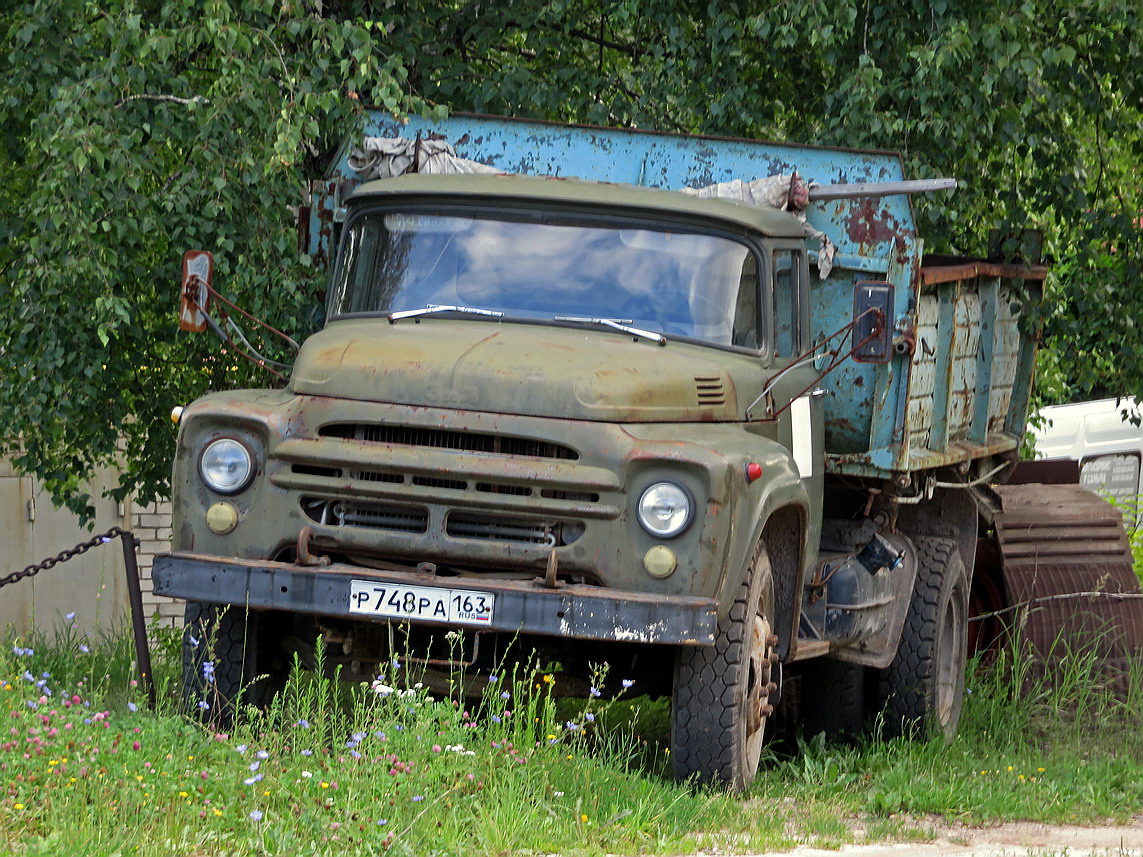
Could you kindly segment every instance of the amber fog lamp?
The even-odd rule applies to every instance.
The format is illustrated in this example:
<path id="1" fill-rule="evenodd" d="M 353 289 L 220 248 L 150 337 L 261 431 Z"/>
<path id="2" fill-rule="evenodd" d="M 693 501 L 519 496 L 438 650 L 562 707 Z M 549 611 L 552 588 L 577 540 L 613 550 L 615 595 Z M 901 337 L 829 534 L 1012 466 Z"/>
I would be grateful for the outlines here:
<path id="1" fill-rule="evenodd" d="M 656 578 L 664 578 L 674 573 L 678 566 L 676 554 L 672 549 L 664 545 L 657 545 L 650 548 L 644 556 L 644 566 L 647 572 Z"/>
<path id="2" fill-rule="evenodd" d="M 237 525 L 239 518 L 238 510 L 230 503 L 222 501 L 213 504 L 206 510 L 206 524 L 212 532 L 218 535 L 224 535 L 234 530 Z"/>

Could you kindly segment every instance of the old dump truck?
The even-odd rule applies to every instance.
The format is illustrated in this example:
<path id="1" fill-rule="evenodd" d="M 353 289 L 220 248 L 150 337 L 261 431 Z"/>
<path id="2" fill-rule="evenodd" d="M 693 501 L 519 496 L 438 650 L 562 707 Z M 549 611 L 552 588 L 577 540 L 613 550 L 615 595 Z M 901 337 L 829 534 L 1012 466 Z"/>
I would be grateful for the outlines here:
<path id="1" fill-rule="evenodd" d="M 314 256 L 333 262 L 325 327 L 303 343 L 286 388 L 214 393 L 189 405 L 181 416 L 173 482 L 174 550 L 155 561 L 155 592 L 187 599 L 186 693 L 192 698 L 263 700 L 280 685 L 293 655 L 312 663 L 316 641 L 349 678 L 368 679 L 395 657 L 421 665 L 427 682 L 458 675 L 472 693 L 506 663 L 536 654 L 556 672 L 557 692 L 588 695 L 597 664 L 608 663 L 605 693 L 627 678 L 638 691 L 671 699 L 671 758 L 677 776 L 744 789 L 755 775 L 767 724 L 781 696 L 797 692 L 806 721 L 824 730 L 856 727 L 871 707 L 883 708 L 890 731 L 931 728 L 952 736 L 960 714 L 978 536 L 991 537 L 1005 500 L 991 487 L 1016 459 L 1026 420 L 1037 335 L 1020 317 L 1041 299 L 1045 267 L 923 255 L 908 196 L 876 185 L 904 180 L 896 154 L 523 122 L 471 116 L 397 124 L 378 112 L 368 133 L 413 142 L 401 177 L 364 182 L 344 150 L 325 182 L 314 186 L 307 241 Z M 808 227 L 794 213 L 674 191 L 794 172 L 833 191 L 802 196 Z M 494 174 L 424 174 L 420 143 L 443 141 Z M 1007 603 L 1002 562 L 984 568 L 981 608 Z M 200 668 L 205 639 L 212 638 L 213 677 L 204 682 Z"/>

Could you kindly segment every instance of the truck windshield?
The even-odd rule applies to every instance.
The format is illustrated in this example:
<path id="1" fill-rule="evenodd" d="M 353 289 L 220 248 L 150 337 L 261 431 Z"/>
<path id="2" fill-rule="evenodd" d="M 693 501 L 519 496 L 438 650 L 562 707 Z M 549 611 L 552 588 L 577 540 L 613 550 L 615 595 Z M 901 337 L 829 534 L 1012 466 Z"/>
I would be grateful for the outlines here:
<path id="1" fill-rule="evenodd" d="M 517 216 L 474 214 L 470 210 L 434 213 L 390 211 L 367 213 L 351 222 L 343 246 L 343 257 L 331 297 L 331 316 L 389 313 L 438 305 L 450 305 L 496 311 L 508 318 L 554 320 L 560 317 L 607 318 L 666 334 L 702 339 L 717 344 L 758 348 L 758 263 L 750 247 L 728 236 L 681 231 L 640 222 L 627 225 L 530 213 Z"/>

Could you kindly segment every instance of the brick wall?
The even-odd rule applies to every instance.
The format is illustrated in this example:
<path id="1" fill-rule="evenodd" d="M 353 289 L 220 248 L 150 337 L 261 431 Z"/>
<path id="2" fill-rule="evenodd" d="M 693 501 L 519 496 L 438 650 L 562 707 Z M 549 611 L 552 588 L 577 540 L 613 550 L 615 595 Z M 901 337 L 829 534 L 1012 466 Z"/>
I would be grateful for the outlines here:
<path id="1" fill-rule="evenodd" d="M 141 542 L 137 554 L 145 614 L 149 617 L 158 615 L 162 623 L 178 627 L 183 622 L 183 601 L 153 594 L 151 571 L 155 555 L 170 551 L 172 511 L 171 503 L 167 501 L 145 506 L 135 506 L 131 513 L 130 528 Z"/>

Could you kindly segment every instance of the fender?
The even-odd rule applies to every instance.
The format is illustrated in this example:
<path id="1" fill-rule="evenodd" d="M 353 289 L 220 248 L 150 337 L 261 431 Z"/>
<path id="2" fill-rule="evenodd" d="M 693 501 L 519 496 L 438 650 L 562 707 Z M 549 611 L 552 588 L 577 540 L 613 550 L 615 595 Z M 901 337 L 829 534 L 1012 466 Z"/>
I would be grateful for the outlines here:
<path id="1" fill-rule="evenodd" d="M 762 464 L 762 474 L 735 503 L 726 563 L 722 571 L 718 595 L 721 612 L 728 609 L 738 587 L 740 574 L 759 539 L 766 538 L 773 563 L 776 608 L 775 629 L 779 637 L 779 656 L 786 657 L 796 631 L 803 583 L 817 556 L 817 541 L 820 522 L 810 522 L 812 505 L 805 482 L 801 477 L 790 451 L 774 440 L 746 434 L 750 441 L 750 450 L 722 450 L 729 464 L 742 472 L 745 483 L 745 466 L 749 460 Z"/>

